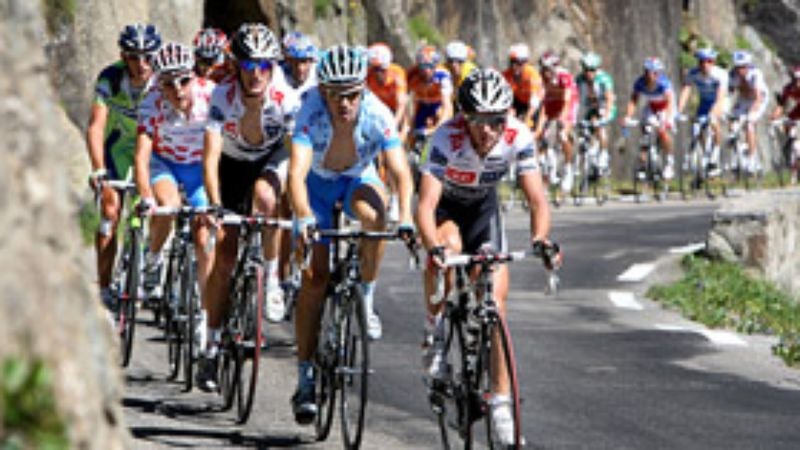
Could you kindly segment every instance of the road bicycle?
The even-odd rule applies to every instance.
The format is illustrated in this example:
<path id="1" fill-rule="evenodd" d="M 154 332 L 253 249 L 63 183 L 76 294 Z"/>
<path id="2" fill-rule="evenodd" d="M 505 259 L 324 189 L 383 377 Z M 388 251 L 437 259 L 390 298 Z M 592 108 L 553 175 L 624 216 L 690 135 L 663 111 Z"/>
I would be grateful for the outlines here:
<path id="1" fill-rule="evenodd" d="M 634 169 L 633 180 L 634 199 L 638 204 L 644 198 L 646 185 L 650 187 L 654 197 L 658 202 L 667 198 L 669 187 L 664 175 L 665 165 L 661 154 L 659 142 L 656 132 L 660 125 L 658 118 L 651 116 L 649 120 L 643 122 L 633 119 L 627 119 L 623 128 L 623 135 L 628 136 L 628 128 L 641 125 L 641 135 L 639 143 L 640 156 L 644 155 L 644 160 L 638 160 Z"/>
<path id="2" fill-rule="evenodd" d="M 679 182 L 682 198 L 685 200 L 696 197 L 701 188 L 709 199 L 714 199 L 718 195 L 715 189 L 719 189 L 719 194 L 723 195 L 727 193 L 726 177 L 722 176 L 723 170 L 720 164 L 719 150 L 715 152 L 713 134 L 708 116 L 701 116 L 691 119 L 691 134 L 689 148 L 684 154 L 680 165 Z"/>
<path id="3" fill-rule="evenodd" d="M 443 365 L 440 375 L 431 379 L 429 386 L 429 405 L 436 415 L 443 447 L 447 449 L 455 446 L 454 437 L 462 438 L 465 449 L 471 449 L 479 441 L 485 441 L 490 449 L 506 448 L 495 441 L 490 410 L 493 397 L 492 383 L 497 367 L 506 367 L 509 388 L 509 404 L 514 425 L 513 443 L 508 448 L 520 449 L 524 444 L 520 406 L 519 381 L 511 336 L 505 317 L 499 313 L 493 294 L 493 271 L 497 265 L 521 260 L 530 256 L 541 258 L 548 269 L 547 291 L 553 293 L 559 286 L 558 276 L 553 266 L 554 257 L 559 251 L 557 244 L 546 247 L 540 243 L 532 251 L 500 252 L 485 248 L 472 255 L 455 255 L 445 257 L 444 266 L 456 268 L 455 288 L 445 301 L 443 316 L 444 341 Z M 472 426 L 483 418 L 485 423 L 485 431 L 483 435 Z M 476 278 L 471 279 L 469 272 L 476 267 L 481 269 Z M 492 364 L 493 356 L 500 359 L 498 363 Z M 492 346 L 493 336 L 500 346 Z"/>
<path id="4" fill-rule="evenodd" d="M 770 121 L 769 135 L 773 150 L 773 164 L 778 178 L 779 184 L 782 188 L 788 184 L 793 185 L 797 184 L 798 171 L 798 167 L 800 159 L 800 140 L 798 140 L 798 121 L 785 118 Z"/>
<path id="5" fill-rule="evenodd" d="M 746 190 L 760 187 L 763 172 L 758 161 L 758 156 L 756 153 L 756 158 L 755 167 L 748 167 L 749 152 L 745 134 L 746 127 L 749 122 L 742 116 L 728 115 L 727 120 L 729 127 L 729 131 L 725 143 L 721 157 L 721 163 L 723 175 L 726 185 L 740 184 L 743 183 Z"/>
<path id="6" fill-rule="evenodd" d="M 401 239 L 400 233 L 396 231 L 383 231 L 379 232 L 337 228 L 326 230 L 318 230 L 313 233 L 313 240 L 330 239 L 332 269 L 326 292 L 317 348 L 314 358 L 316 376 L 315 395 L 318 411 L 315 424 L 316 439 L 320 441 L 327 439 L 332 425 L 338 393 L 342 436 L 345 449 L 357 449 L 361 445 L 368 395 L 368 381 L 371 371 L 369 367 L 369 341 L 367 333 L 366 316 L 361 289 L 359 242 L 365 239 L 376 240 Z M 416 255 L 416 245 L 412 242 L 407 245 L 412 254 Z"/>
<path id="7" fill-rule="evenodd" d="M 605 125 L 596 121 L 580 120 L 577 124 L 576 130 L 577 142 L 577 150 L 575 154 L 573 163 L 574 171 L 573 175 L 574 179 L 572 193 L 574 205 L 580 206 L 590 195 L 594 197 L 597 204 L 602 205 L 609 199 L 611 189 L 610 172 L 608 168 L 609 161 L 600 161 L 601 155 L 600 143 L 596 135 L 597 129 Z"/>

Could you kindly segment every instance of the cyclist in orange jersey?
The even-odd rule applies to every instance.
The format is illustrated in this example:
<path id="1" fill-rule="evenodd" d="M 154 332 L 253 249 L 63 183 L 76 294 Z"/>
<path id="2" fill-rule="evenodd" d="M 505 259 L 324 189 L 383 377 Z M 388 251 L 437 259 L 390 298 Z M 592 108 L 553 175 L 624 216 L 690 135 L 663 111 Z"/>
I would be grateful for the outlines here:
<path id="1" fill-rule="evenodd" d="M 523 43 L 518 43 L 509 47 L 509 67 L 502 73 L 511 86 L 514 96 L 512 108 L 513 114 L 527 125 L 532 128 L 534 124 L 534 117 L 544 96 L 544 90 L 541 76 L 534 66 L 529 62 L 530 56 L 529 47 Z"/>
<path id="2" fill-rule="evenodd" d="M 429 134 L 442 123 L 453 115 L 452 104 L 450 100 L 453 93 L 453 86 L 452 79 L 448 70 L 440 65 L 441 58 L 439 52 L 432 45 L 425 45 L 417 52 L 415 65 L 408 72 L 408 80 L 409 90 L 414 100 L 413 109 L 413 129 L 415 133 Z"/>

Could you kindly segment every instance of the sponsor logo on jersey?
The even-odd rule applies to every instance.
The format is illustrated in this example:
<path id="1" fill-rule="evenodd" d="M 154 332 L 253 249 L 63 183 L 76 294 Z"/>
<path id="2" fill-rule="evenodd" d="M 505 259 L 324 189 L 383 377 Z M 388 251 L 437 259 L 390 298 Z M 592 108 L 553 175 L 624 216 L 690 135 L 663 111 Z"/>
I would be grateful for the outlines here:
<path id="1" fill-rule="evenodd" d="M 436 146 L 432 146 L 431 152 L 429 158 L 432 163 L 440 165 L 447 165 L 447 158 L 440 149 Z"/>
<path id="2" fill-rule="evenodd" d="M 480 179 L 480 184 L 489 183 L 493 183 L 501 179 L 507 170 L 498 170 L 496 171 L 485 171 L 481 174 Z"/>
<path id="3" fill-rule="evenodd" d="M 478 174 L 474 171 L 463 170 L 459 170 L 453 167 L 447 167 L 445 174 L 446 178 L 456 183 L 463 184 L 471 184 L 475 183 Z"/>
<path id="4" fill-rule="evenodd" d="M 517 160 L 521 160 L 531 158 L 535 157 L 534 156 L 534 149 L 532 146 L 524 148 L 523 149 L 517 152 Z"/>
<path id="5" fill-rule="evenodd" d="M 518 130 L 513 128 L 506 128 L 504 135 L 504 137 L 505 141 L 509 144 L 513 144 L 514 141 L 518 133 Z"/>

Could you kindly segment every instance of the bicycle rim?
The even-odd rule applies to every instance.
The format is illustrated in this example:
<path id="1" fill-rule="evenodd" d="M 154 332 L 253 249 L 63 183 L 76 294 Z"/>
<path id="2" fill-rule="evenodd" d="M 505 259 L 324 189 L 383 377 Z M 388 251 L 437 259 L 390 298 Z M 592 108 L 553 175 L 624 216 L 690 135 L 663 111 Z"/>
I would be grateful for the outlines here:
<path id="1" fill-rule="evenodd" d="M 180 324 L 171 307 L 178 302 L 179 292 L 178 262 L 176 257 L 171 253 L 167 268 L 167 273 L 165 286 L 164 299 L 162 303 L 163 307 L 164 327 L 164 338 L 167 343 L 168 371 L 168 380 L 174 380 L 180 371 L 182 358 L 181 354 L 182 338 Z"/>
<path id="2" fill-rule="evenodd" d="M 122 301 L 119 307 L 121 313 L 120 322 L 122 338 L 122 367 L 128 367 L 132 353 L 135 327 L 136 303 L 138 299 L 138 287 L 139 287 L 141 252 L 139 248 L 140 235 L 137 229 L 133 229 L 130 233 L 128 265 L 128 273 L 126 279 L 126 286 Z"/>
<path id="3" fill-rule="evenodd" d="M 235 354 L 236 350 L 235 345 L 230 338 L 223 338 L 224 343 L 220 356 L 220 365 L 218 374 L 220 382 L 220 391 L 223 401 L 222 409 L 227 411 L 232 408 L 234 401 L 239 377 L 237 371 L 240 367 L 237 363 Z"/>
<path id="4" fill-rule="evenodd" d="M 237 422 L 241 424 L 246 423 L 252 410 L 256 393 L 258 377 L 260 356 L 263 338 L 262 331 L 262 310 L 264 303 L 263 278 L 263 268 L 260 264 L 253 267 L 253 273 L 248 275 L 245 281 L 240 312 L 244 314 L 241 318 L 243 337 L 238 353 L 240 357 L 239 379 L 237 389 Z"/>
<path id="5" fill-rule="evenodd" d="M 317 409 L 315 424 L 316 440 L 321 441 L 328 437 L 333 421 L 336 401 L 336 383 L 334 369 L 336 361 L 338 339 L 335 335 L 335 325 L 333 321 L 336 306 L 334 298 L 326 298 L 324 314 L 321 323 L 317 349 L 315 357 L 315 366 L 317 377 L 315 388 L 315 394 Z"/>
<path id="6" fill-rule="evenodd" d="M 197 302 L 195 294 L 195 285 L 196 281 L 195 272 L 195 267 L 189 252 L 185 251 L 181 258 L 183 262 L 179 265 L 182 268 L 180 301 L 184 307 L 185 320 L 183 321 L 182 328 L 184 388 L 187 392 L 192 390 L 194 380 L 193 376 L 194 366 L 194 334 L 196 326 Z"/>
<path id="7" fill-rule="evenodd" d="M 338 385 L 341 392 L 340 413 L 343 440 L 345 448 L 350 449 L 359 448 L 362 438 L 368 391 L 369 359 L 365 317 L 362 296 L 358 290 L 354 289 L 351 297 L 347 302 L 347 313 L 343 319 L 341 339 L 341 358 L 337 370 Z"/>
<path id="8" fill-rule="evenodd" d="M 491 413 L 487 406 L 485 417 L 486 431 L 486 440 L 490 449 L 520 449 L 523 444 L 521 429 L 521 418 L 518 380 L 512 340 L 508 330 L 506 322 L 503 318 L 498 316 L 496 319 L 496 324 L 493 328 L 498 334 L 501 349 L 493 349 L 493 351 L 500 351 L 499 355 L 503 364 L 507 367 L 509 382 L 509 394 L 511 413 L 514 423 L 513 444 L 510 446 L 503 446 L 495 440 L 492 427 Z M 491 395 L 491 386 L 492 372 L 490 363 L 483 374 L 484 385 L 482 391 L 482 398 L 486 398 L 487 394 Z"/>
<path id="9" fill-rule="evenodd" d="M 464 332 L 460 321 L 452 319 L 448 314 L 443 318 L 447 334 L 445 338 L 445 350 L 446 368 L 444 377 L 440 380 L 432 380 L 429 398 L 432 409 L 436 415 L 443 447 L 447 449 L 454 447 L 454 438 L 462 435 L 467 431 L 464 413 L 467 407 L 465 389 L 464 376 L 466 372 L 466 360 Z M 448 305 L 448 309 L 452 310 L 452 306 Z"/>

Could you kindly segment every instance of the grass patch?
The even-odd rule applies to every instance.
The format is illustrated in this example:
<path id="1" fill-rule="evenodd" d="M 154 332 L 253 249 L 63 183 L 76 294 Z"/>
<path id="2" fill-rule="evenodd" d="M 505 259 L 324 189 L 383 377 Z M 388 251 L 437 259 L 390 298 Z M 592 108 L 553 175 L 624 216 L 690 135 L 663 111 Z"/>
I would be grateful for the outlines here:
<path id="1" fill-rule="evenodd" d="M 443 44 L 444 40 L 439 32 L 429 21 L 423 13 L 419 13 L 409 19 L 408 24 L 409 30 L 412 36 L 415 41 L 425 41 L 431 44 L 439 46 Z"/>
<path id="2" fill-rule="evenodd" d="M 731 328 L 744 333 L 763 333 L 776 335 L 780 341 L 772 350 L 790 366 L 800 364 L 800 305 L 767 281 L 751 277 L 735 264 L 710 260 L 702 256 L 688 255 L 682 260 L 681 265 L 685 272 L 684 278 L 670 285 L 655 285 L 648 290 L 647 296 L 681 311 L 686 317 L 714 328 Z"/>
<path id="3" fill-rule="evenodd" d="M 5 450 L 35 448 L 56 450 L 69 448 L 69 444 L 66 426 L 57 411 L 50 370 L 40 361 L 33 361 L 16 357 L 9 357 L 3 361 L 0 376 L 0 411 L 3 434 L 0 438 L 0 448 Z"/>

